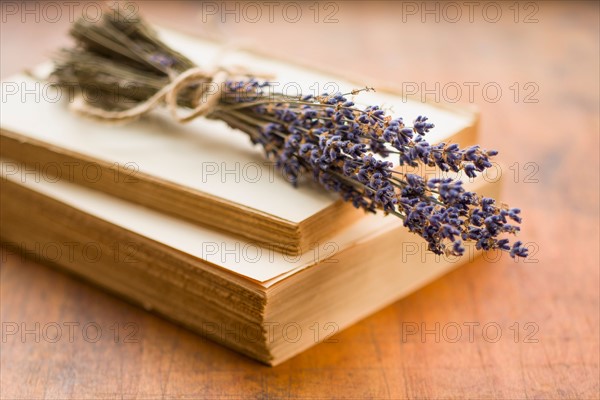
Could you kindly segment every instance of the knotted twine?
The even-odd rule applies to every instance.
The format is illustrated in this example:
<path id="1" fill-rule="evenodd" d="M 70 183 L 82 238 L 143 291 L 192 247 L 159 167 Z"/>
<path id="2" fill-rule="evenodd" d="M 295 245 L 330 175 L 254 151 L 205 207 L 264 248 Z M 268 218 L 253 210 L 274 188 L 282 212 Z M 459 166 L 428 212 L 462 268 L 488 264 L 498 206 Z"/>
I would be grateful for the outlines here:
<path id="1" fill-rule="evenodd" d="M 89 117 L 112 122 L 124 122 L 136 119 L 146 114 L 164 102 L 173 117 L 177 122 L 184 123 L 200 116 L 206 115 L 213 111 L 220 99 L 226 79 L 233 73 L 221 67 L 212 71 L 199 67 L 195 67 L 187 70 L 173 78 L 170 83 L 165 86 L 148 99 L 126 110 L 107 110 L 93 105 L 85 100 L 82 95 L 75 96 L 69 107 L 74 111 Z M 186 115 L 181 115 L 177 101 L 179 92 L 188 86 L 200 83 L 199 89 L 195 97 L 195 107 Z M 209 87 L 215 90 L 207 90 Z"/>

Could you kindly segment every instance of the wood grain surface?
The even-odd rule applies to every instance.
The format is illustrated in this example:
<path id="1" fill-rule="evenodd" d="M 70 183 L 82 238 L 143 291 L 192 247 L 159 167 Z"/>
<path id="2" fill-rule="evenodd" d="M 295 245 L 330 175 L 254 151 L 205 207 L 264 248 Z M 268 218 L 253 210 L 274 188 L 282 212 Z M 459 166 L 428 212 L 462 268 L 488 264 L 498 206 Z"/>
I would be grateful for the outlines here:
<path id="1" fill-rule="evenodd" d="M 477 105 L 481 111 L 481 144 L 499 150 L 507 180 L 503 200 L 524 210 L 523 240 L 532 244 L 530 263 L 477 259 L 333 337 L 332 342 L 320 344 L 276 368 L 266 367 L 202 338 L 81 281 L 3 247 L 0 279 L 2 327 L 0 393 L 1 399 L 309 398 L 508 398 L 599 398 L 599 106 L 599 11 L 598 2 L 458 3 L 462 16 L 444 3 L 305 3 L 298 23 L 289 3 L 275 2 L 271 23 L 267 4 L 258 2 L 263 14 L 255 24 L 256 12 L 243 3 L 179 3 L 147 2 L 136 4 L 150 20 L 194 32 L 202 30 L 240 38 L 257 47 L 321 66 L 332 67 L 367 77 L 369 86 L 385 83 L 412 89 L 415 85 L 429 90 L 427 99 Z M 44 59 L 56 46 L 67 43 L 68 7 L 57 21 L 51 9 L 38 8 L 39 22 L 24 7 L 35 10 L 35 3 L 2 3 L 2 78 Z M 72 1 L 76 15 L 86 4 Z M 239 13 L 239 22 L 224 7 Z"/>

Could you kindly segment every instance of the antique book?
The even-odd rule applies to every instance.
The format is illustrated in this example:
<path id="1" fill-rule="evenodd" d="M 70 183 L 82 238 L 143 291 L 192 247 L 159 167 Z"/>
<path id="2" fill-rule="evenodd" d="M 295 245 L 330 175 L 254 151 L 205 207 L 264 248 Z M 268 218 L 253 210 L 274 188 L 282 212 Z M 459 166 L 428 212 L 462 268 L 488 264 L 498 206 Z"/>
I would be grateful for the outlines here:
<path id="1" fill-rule="evenodd" d="M 199 118 L 185 125 L 173 122 L 164 110 L 157 110 L 137 122 L 117 126 L 104 124 L 76 115 L 67 109 L 73 94 L 68 89 L 52 87 L 48 82 L 23 74 L 4 79 L 0 142 L 1 156 L 26 163 L 49 177 L 54 176 L 175 216 L 282 251 L 291 249 L 308 250 L 315 243 L 325 240 L 360 218 L 363 214 L 310 182 L 310 177 L 297 188 L 293 187 L 275 167 L 263 157 L 261 149 L 252 145 L 245 134 L 228 127 L 224 122 Z M 232 50 L 219 55 L 222 43 L 161 29 L 159 33 L 165 42 L 202 66 L 217 58 L 219 64 L 228 66 L 243 65 L 257 71 L 275 75 L 271 81 L 280 83 L 279 88 L 290 94 L 298 93 L 347 92 L 364 86 L 369 82 L 356 82 L 243 50 Z M 379 104 L 392 109 L 394 114 L 410 122 L 419 115 L 427 115 L 437 126 L 427 137 L 430 142 L 451 141 L 465 147 L 474 143 L 478 118 L 471 110 L 423 103 L 410 100 L 400 93 L 379 90 L 374 93 L 361 93 L 357 100 L 365 104 Z M 44 78 L 52 67 L 48 64 L 34 70 L 33 75 Z"/>
<path id="2" fill-rule="evenodd" d="M 377 215 L 355 219 L 323 241 L 317 242 L 304 253 L 279 252 L 231 234 L 216 230 L 71 182 L 64 178 L 52 177 L 16 161 L 4 158 L 1 162 L 0 217 L 2 221 L 0 232 L 3 243 L 9 250 L 36 257 L 66 270 L 224 345 L 269 365 L 275 365 L 322 341 L 331 339 L 331 335 L 415 290 L 453 268 L 471 259 L 477 252 L 469 244 L 463 257 L 439 256 L 427 251 L 425 241 L 407 230 L 397 217 Z M 499 182 L 487 182 L 484 175 L 466 184 L 466 188 L 485 196 L 498 197 Z M 281 200 L 294 207 L 303 199 L 295 194 Z"/>

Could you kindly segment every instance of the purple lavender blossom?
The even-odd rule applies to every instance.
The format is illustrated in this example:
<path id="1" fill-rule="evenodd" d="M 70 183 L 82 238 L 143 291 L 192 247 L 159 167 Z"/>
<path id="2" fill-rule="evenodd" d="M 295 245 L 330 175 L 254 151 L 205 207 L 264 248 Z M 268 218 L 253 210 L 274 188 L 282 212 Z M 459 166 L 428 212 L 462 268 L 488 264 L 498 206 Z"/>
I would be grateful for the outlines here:
<path id="1" fill-rule="evenodd" d="M 483 198 L 464 189 L 460 180 L 427 178 L 394 170 L 394 164 L 386 159 L 396 155 L 399 164 L 415 167 L 420 165 L 433 166 L 442 171 L 464 171 L 467 176 L 472 177 L 492 166 L 490 158 L 496 155 L 497 151 L 486 151 L 475 145 L 462 150 L 457 144 L 429 144 L 424 137 L 435 126 L 424 116 L 417 117 L 411 126 L 406 126 L 402 118 L 394 119 L 376 105 L 361 109 L 341 94 L 302 97 L 270 96 L 262 93 L 267 84 L 250 80 L 243 82 L 233 81 L 228 83 L 222 99 L 223 107 L 209 117 L 222 119 L 249 134 L 253 142 L 262 145 L 267 156 L 274 161 L 295 186 L 304 172 L 310 172 L 315 180 L 328 190 L 338 193 L 343 199 L 368 212 L 382 211 L 400 217 L 409 231 L 416 233 L 427 241 L 429 250 L 437 254 L 463 255 L 463 241 L 474 242 L 477 249 L 487 250 L 498 249 L 509 252 L 511 257 L 527 257 L 527 250 L 519 240 L 512 245 L 503 236 L 519 232 L 520 210 L 497 205 L 493 199 Z"/>

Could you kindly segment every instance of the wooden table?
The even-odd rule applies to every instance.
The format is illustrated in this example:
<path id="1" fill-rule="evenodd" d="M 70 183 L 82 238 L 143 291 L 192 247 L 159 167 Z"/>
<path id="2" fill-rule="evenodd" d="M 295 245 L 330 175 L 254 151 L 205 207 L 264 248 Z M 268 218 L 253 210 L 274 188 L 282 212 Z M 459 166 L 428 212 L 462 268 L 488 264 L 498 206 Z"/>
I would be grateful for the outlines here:
<path id="1" fill-rule="evenodd" d="M 496 3 L 457 3 L 462 11 L 442 3 L 321 3 L 315 24 L 315 5 L 306 4 L 297 23 L 294 5 L 279 4 L 269 16 L 269 4 L 258 2 L 263 14 L 255 24 L 256 11 L 241 3 L 228 3 L 228 10 L 238 10 L 239 24 L 221 2 L 211 4 L 146 2 L 138 6 L 151 20 L 193 31 L 206 30 L 243 38 L 255 46 L 305 61 L 371 77 L 365 84 L 393 83 L 410 91 L 415 87 L 428 90 L 427 100 L 475 104 L 481 109 L 481 144 L 499 150 L 507 179 L 504 200 L 525 210 L 522 238 L 533 246 L 530 263 L 478 259 L 335 336 L 335 343 L 320 344 L 276 368 L 265 367 L 52 268 L 3 250 L 1 274 L 1 395 L 2 399 L 201 398 L 599 398 L 599 10 L 597 2 L 563 4 L 554 2 L 502 4 L 499 18 Z M 54 47 L 67 42 L 68 7 L 57 21 L 51 9 L 38 8 L 38 16 L 23 12 L 25 4 L 9 9 L 3 3 L 1 48 L 3 77 L 42 60 Z M 69 6 L 80 15 L 85 3 Z M 339 21 L 324 24 L 326 15 Z M 63 335 L 54 340 L 58 325 Z"/>

